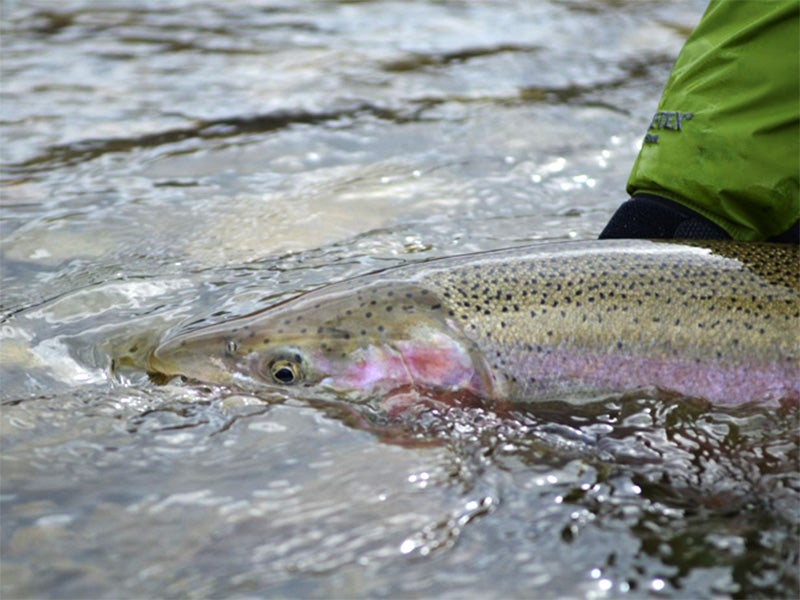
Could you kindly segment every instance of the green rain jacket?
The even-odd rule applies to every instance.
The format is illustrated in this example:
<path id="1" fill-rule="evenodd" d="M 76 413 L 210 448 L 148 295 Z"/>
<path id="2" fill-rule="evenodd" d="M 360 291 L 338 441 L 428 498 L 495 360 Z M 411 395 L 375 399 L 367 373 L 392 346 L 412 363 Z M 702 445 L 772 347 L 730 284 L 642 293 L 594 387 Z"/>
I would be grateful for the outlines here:
<path id="1" fill-rule="evenodd" d="M 701 214 L 723 228 L 732 238 L 745 241 L 760 241 L 782 233 L 795 223 L 800 215 L 800 4 L 796 0 L 712 0 L 696 30 L 691 34 L 676 61 L 628 181 L 628 194 L 647 193 L 671 199 Z"/>

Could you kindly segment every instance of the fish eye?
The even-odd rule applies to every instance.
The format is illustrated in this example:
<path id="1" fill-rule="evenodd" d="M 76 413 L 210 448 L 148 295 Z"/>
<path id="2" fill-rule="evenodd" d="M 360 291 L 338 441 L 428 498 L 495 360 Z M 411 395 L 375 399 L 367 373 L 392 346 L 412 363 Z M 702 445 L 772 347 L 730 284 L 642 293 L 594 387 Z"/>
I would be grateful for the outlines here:
<path id="1" fill-rule="evenodd" d="M 269 363 L 269 372 L 274 382 L 284 385 L 291 385 L 297 383 L 301 378 L 301 358 L 298 354 L 290 358 L 278 358 Z"/>

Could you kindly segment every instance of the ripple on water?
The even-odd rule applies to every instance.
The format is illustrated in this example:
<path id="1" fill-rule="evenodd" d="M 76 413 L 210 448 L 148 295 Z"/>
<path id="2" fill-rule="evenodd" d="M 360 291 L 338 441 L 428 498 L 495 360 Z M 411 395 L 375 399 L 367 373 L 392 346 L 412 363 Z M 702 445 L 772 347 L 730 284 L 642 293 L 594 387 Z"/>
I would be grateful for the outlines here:
<path id="1" fill-rule="evenodd" d="M 356 429 L 349 407 L 310 408 L 297 404 L 267 404 L 178 387 L 110 406 L 95 403 L 91 397 L 39 399 L 4 406 L 4 492 L 14 490 L 13 498 L 3 497 L 16 523 L 6 536 L 7 557 L 12 560 L 69 542 L 78 557 L 97 539 L 92 532 L 126 549 L 123 556 L 151 575 L 149 585 L 130 574 L 123 584 L 139 590 L 167 584 L 172 589 L 245 590 L 249 586 L 276 591 L 316 590 L 356 569 L 387 593 L 402 594 L 439 589 L 467 589 L 496 596 L 522 594 L 531 587 L 558 593 L 643 592 L 656 586 L 673 595 L 688 586 L 723 593 L 763 589 L 793 589 L 792 526 L 797 516 L 796 408 L 711 410 L 702 406 L 645 397 L 611 400 L 580 408 L 557 404 L 520 408 L 505 415 L 483 408 L 433 405 L 414 415 L 388 421 L 369 411 Z M 79 572 L 80 589 L 92 589 L 92 571 L 79 561 L 66 568 Z M 399 573 L 418 568 L 434 557 L 439 567 L 410 581 Z M 31 470 L 47 476 L 48 486 L 31 487 Z M 62 434 L 77 427 L 85 433 L 81 444 Z M 488 571 L 509 576 L 489 583 L 479 573 Z M 159 544 L 141 532 L 159 530 Z M 572 572 L 572 579 L 553 578 L 553 573 Z M 623 430 L 609 429 L 608 423 L 625 423 Z M 376 434 L 389 443 L 375 444 Z"/>
<path id="2" fill-rule="evenodd" d="M 98 4 L 65 0 L 56 10 L 42 2 L 10 3 L 3 20 L 3 179 L 0 452 L 0 594 L 4 597 L 226 597 L 231 596 L 346 597 L 792 597 L 798 596 L 798 408 L 722 410 L 673 398 L 612 398 L 581 407 L 558 403 L 508 409 L 434 402 L 394 419 L 369 406 L 354 409 L 325 399 L 308 404 L 286 397 L 259 398 L 179 383 L 156 387 L 141 370 L 146 352 L 164 331 L 239 315 L 325 282 L 411 260 L 509 245 L 519 241 L 594 237 L 621 200 L 630 165 L 675 55 L 706 2 L 332 2 L 289 3 L 184 1 Z"/>

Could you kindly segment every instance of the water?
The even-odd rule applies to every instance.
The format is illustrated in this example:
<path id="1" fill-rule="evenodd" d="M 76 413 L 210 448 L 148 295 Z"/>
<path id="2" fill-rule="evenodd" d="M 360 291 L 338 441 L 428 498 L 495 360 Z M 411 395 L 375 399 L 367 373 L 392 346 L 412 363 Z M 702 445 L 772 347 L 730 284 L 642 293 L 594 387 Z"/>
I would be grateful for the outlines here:
<path id="1" fill-rule="evenodd" d="M 530 241 L 594 238 L 623 197 L 625 180 L 675 54 L 704 9 L 704 2 L 442 1 L 164 2 L 2 1 L 2 274 L 1 373 L 0 590 L 4 598 L 243 597 L 797 597 L 800 496 L 796 407 L 717 409 L 680 399 L 641 395 L 604 399 L 580 409 L 560 402 L 499 412 L 490 407 L 425 405 L 400 418 L 328 402 L 309 403 L 288 397 L 250 397 L 231 390 L 151 383 L 135 362 L 168 329 L 223 320 L 331 280 L 415 260 Z"/>

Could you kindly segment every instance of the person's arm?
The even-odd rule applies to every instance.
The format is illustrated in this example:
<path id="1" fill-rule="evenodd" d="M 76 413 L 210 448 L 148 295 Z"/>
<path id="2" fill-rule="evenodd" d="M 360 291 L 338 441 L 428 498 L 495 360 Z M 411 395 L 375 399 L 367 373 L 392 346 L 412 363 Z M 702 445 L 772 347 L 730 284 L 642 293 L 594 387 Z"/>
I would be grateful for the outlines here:
<path id="1" fill-rule="evenodd" d="M 624 237 L 734 239 L 748 241 L 776 240 L 798 242 L 800 209 L 800 4 L 797 0 L 712 0 L 699 25 L 687 40 L 673 68 L 628 181 L 627 190 L 632 199 L 622 205 L 601 234 L 601 238 Z"/>

